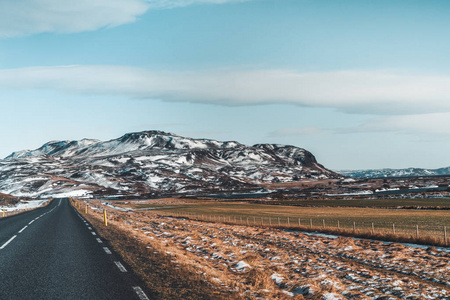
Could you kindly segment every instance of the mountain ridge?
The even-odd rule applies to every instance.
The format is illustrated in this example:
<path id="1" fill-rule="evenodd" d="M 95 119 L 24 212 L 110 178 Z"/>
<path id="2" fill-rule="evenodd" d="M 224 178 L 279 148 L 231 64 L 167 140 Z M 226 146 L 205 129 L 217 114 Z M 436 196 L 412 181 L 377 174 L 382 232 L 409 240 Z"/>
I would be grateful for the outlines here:
<path id="1" fill-rule="evenodd" d="M 147 131 L 127 133 L 118 138 L 107 141 L 101 141 L 93 139 L 85 139 L 78 141 L 51 141 L 34 150 L 17 151 L 0 161 L 0 192 L 34 197 L 52 195 L 59 191 L 59 194 L 102 195 L 157 195 L 171 193 L 200 193 L 228 191 L 256 190 L 267 184 L 279 182 L 293 182 L 308 179 L 342 178 L 343 177 L 319 164 L 312 153 L 304 149 L 290 145 L 268 144 L 258 144 L 248 146 L 235 141 L 218 141 L 211 139 L 195 139 L 161 131 L 150 130 Z"/>

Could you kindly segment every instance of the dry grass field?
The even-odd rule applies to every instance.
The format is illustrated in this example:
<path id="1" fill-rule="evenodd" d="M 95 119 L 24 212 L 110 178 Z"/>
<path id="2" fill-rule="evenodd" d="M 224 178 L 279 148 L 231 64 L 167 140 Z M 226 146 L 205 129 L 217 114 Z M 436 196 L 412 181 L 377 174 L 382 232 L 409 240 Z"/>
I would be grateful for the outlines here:
<path id="1" fill-rule="evenodd" d="M 181 207 L 194 209 L 189 213 L 205 212 L 205 206 L 192 208 L 192 204 L 180 199 L 149 200 L 145 205 L 157 206 L 165 212 L 157 210 L 133 210 L 123 211 L 113 207 L 103 205 L 101 201 L 89 200 L 88 215 L 84 211 L 85 201 L 79 210 L 114 247 L 147 283 L 150 289 L 156 288 L 155 299 L 182 299 L 181 295 L 186 295 L 186 299 L 388 299 L 450 299 L 450 253 L 433 247 L 414 248 L 396 243 L 385 243 L 363 239 L 359 240 L 344 237 L 334 238 L 312 235 L 266 226 L 248 226 L 219 221 L 196 220 L 179 216 L 167 216 L 167 211 L 182 213 Z M 214 216 L 225 216 L 224 209 L 229 204 L 218 203 Z M 102 224 L 102 210 L 107 209 L 108 228 Z M 277 215 L 298 214 L 281 207 Z M 240 210 L 241 216 L 251 216 L 244 206 Z M 164 203 L 180 207 L 176 210 L 162 207 Z M 130 202 L 122 205 L 132 206 L 137 204 Z M 261 215 L 270 213 L 261 209 Z M 240 212 L 236 207 L 233 213 Z"/>
<path id="2" fill-rule="evenodd" d="M 376 199 L 369 199 L 352 197 L 348 199 L 340 199 L 336 198 L 330 199 L 304 199 L 300 200 L 296 199 L 276 200 L 267 201 L 267 204 L 297 206 L 312 206 L 316 207 L 319 206 L 342 207 L 356 207 L 387 208 L 445 208 L 450 209 L 450 198 L 422 198 L 390 199 L 386 198 Z"/>
<path id="3" fill-rule="evenodd" d="M 387 240 L 414 242 L 445 246 L 444 231 L 450 230 L 450 210 L 397 209 L 331 206 L 321 207 L 304 207 L 280 205 L 269 205 L 244 202 L 227 202 L 199 200 L 179 200 L 173 199 L 167 202 L 163 199 L 145 201 L 145 203 L 132 201 L 122 205 L 126 207 L 131 207 L 137 209 L 149 209 L 168 216 L 182 216 L 194 219 L 207 221 L 226 222 L 232 224 L 273 226 L 278 227 L 286 227 L 294 229 L 312 231 L 321 231 L 366 237 L 379 238 Z M 447 242 L 450 238 L 450 233 Z"/>

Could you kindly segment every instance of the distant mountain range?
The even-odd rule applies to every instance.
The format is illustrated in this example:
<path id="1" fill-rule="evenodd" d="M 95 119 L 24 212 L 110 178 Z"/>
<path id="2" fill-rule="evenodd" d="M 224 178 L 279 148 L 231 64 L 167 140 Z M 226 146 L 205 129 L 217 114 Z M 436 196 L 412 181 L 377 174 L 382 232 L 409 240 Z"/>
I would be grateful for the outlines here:
<path id="1" fill-rule="evenodd" d="M 205 139 L 194 139 L 159 131 L 145 131 L 126 134 L 119 138 L 108 141 L 85 139 L 78 141 L 52 141 L 35 150 L 27 150 L 15 152 L 0 161 L 0 192 L 17 196 L 39 197 L 60 196 L 137 196 L 149 196 L 182 193 L 210 193 L 227 191 L 258 190 L 265 184 L 277 182 L 292 182 L 310 179 L 343 178 L 340 174 L 327 169 L 317 162 L 313 154 L 304 149 L 292 146 L 269 144 L 260 144 L 248 146 L 232 141 L 223 142 Z"/>
<path id="2" fill-rule="evenodd" d="M 396 177 L 410 177 L 431 176 L 435 176 L 450 175 L 450 167 L 443 167 L 445 168 L 432 169 L 416 168 L 394 169 L 380 169 L 358 170 L 350 170 L 336 171 L 339 173 L 347 177 L 356 178 L 373 178 Z"/>

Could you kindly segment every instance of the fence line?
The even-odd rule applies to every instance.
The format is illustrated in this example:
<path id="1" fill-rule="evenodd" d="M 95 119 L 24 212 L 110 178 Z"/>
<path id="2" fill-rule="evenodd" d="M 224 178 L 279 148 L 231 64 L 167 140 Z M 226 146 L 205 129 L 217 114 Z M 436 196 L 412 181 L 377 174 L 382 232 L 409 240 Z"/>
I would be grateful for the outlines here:
<path id="1" fill-rule="evenodd" d="M 245 216 L 245 217 L 234 215 L 212 214 L 210 215 L 190 213 L 153 211 L 154 213 L 168 217 L 186 218 L 199 221 L 222 223 L 233 225 L 258 226 L 307 231 L 329 232 L 339 234 L 347 235 L 351 234 L 359 236 L 376 238 L 385 237 L 396 240 L 402 241 L 406 240 L 416 242 L 436 244 L 449 247 L 450 243 L 447 232 L 449 227 L 445 225 L 440 225 L 428 223 L 414 224 L 409 224 L 378 222 L 369 221 L 365 222 L 358 221 L 336 219 L 333 224 L 329 219 L 321 218 L 301 218 L 270 216 Z M 304 220 L 309 219 L 309 224 L 305 224 Z"/>
<path id="2" fill-rule="evenodd" d="M 358 222 L 347 219 L 343 220 L 336 219 L 334 224 L 328 220 L 323 218 L 300 218 L 272 216 L 252 216 L 213 214 L 198 214 L 186 212 L 148 211 L 147 212 L 167 217 L 182 218 L 199 221 L 237 225 L 265 227 L 304 231 L 323 232 L 347 236 L 351 236 L 399 242 L 412 242 L 427 245 L 450 246 L 450 242 L 447 232 L 448 226 L 427 223 L 417 224 L 406 224 L 379 222 Z M 104 214 L 104 208 L 113 209 L 103 205 L 102 209 L 96 206 L 89 206 L 90 210 L 100 214 Z M 85 210 L 78 205 L 73 201 L 74 206 L 84 212 Z M 309 224 L 305 224 L 306 219 L 309 219 Z"/>

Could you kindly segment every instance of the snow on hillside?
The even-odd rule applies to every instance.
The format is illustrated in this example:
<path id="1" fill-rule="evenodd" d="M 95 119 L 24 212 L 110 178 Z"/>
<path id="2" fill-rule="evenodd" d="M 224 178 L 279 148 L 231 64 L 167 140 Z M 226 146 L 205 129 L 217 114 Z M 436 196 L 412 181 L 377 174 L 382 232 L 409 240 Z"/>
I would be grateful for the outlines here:
<path id="1" fill-rule="evenodd" d="M 30 150 L 15 152 L 0 162 L 0 191 L 14 195 L 37 197 L 49 197 L 55 194 L 65 194 L 74 192 L 85 195 L 137 195 L 202 191 L 225 191 L 258 189 L 257 185 L 264 183 L 297 181 L 306 178 L 316 179 L 321 178 L 341 178 L 339 174 L 333 172 L 318 164 L 314 156 L 306 150 L 292 146 L 265 144 L 247 146 L 233 141 L 223 142 L 206 139 L 193 139 L 159 131 L 146 131 L 126 134 L 119 138 L 104 142 L 86 139 L 79 141 L 52 141 L 35 150 Z"/>

